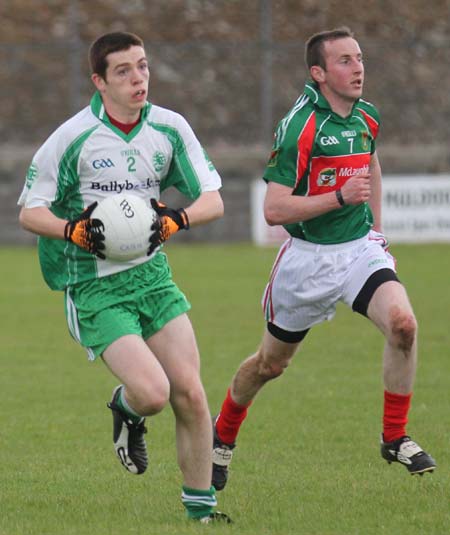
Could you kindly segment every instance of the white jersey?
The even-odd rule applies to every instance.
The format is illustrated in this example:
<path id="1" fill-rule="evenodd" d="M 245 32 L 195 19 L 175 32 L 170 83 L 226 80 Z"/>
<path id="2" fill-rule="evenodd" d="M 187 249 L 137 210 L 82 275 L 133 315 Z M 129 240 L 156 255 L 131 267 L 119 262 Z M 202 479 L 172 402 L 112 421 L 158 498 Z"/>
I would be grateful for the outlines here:
<path id="1" fill-rule="evenodd" d="M 147 103 L 141 113 L 140 123 L 127 135 L 110 123 L 99 93 L 95 93 L 89 106 L 81 111 L 59 127 L 38 150 L 28 171 L 24 188 L 18 202 L 26 208 L 47 207 L 58 217 L 70 220 L 77 216 L 94 201 L 99 202 L 108 196 L 123 192 L 129 192 L 142 198 L 148 203 L 151 197 L 159 200 L 160 193 L 171 185 L 192 200 L 198 198 L 202 192 L 219 190 L 221 186 L 221 179 L 187 122 L 182 116 L 172 111 Z M 117 262 L 102 260 L 71 243 L 61 240 L 39 237 L 39 255 L 44 278 L 52 289 L 63 289 L 68 286 L 128 269 L 149 260 L 146 255 L 127 262 Z"/>

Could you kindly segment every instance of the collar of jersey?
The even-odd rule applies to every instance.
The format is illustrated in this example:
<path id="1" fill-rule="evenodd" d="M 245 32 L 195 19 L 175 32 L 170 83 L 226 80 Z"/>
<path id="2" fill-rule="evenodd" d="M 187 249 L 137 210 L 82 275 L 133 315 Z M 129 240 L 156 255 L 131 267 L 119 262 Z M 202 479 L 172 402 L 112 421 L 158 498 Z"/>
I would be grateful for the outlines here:
<path id="1" fill-rule="evenodd" d="M 353 111 L 359 101 L 359 99 L 356 100 L 354 104 L 351 112 L 348 117 L 344 118 L 334 112 L 331 108 L 328 102 L 325 98 L 320 91 L 317 83 L 312 81 L 308 81 L 305 85 L 304 93 L 308 96 L 316 108 L 320 109 L 325 112 L 332 114 L 334 120 L 338 122 L 346 122 L 351 119 L 353 115 Z"/>
<path id="2" fill-rule="evenodd" d="M 122 131 L 111 123 L 105 109 L 100 93 L 97 90 L 92 97 L 90 105 L 93 114 L 120 137 L 127 142 L 131 141 L 140 131 L 150 111 L 151 103 L 146 102 L 141 112 L 139 123 L 127 134 Z"/>

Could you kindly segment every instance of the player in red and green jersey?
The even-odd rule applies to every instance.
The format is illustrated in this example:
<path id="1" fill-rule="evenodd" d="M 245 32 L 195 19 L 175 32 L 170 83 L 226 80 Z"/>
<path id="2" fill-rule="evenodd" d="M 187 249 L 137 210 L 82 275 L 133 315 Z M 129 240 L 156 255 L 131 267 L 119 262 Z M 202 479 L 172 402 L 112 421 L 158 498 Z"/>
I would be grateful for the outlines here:
<path id="1" fill-rule="evenodd" d="M 143 42 L 137 35 L 124 32 L 112 32 L 99 37 L 90 48 L 91 77 L 96 89 L 90 104 L 58 128 L 35 154 L 19 203 L 22 207 L 20 221 L 26 229 L 39 235 L 39 256 L 44 277 L 50 288 L 65 291 L 66 315 L 71 334 L 86 350 L 91 360 L 99 356 L 121 384 L 115 388 L 109 406 L 113 416 L 113 442 L 117 457 L 125 468 L 134 475 L 144 473 L 148 464 L 144 419 L 158 413 L 170 402 L 176 419 L 176 446 L 183 482 L 181 498 L 189 518 L 205 523 L 220 521 L 230 523 L 227 515 L 215 511 L 216 495 L 211 483 L 211 450 L 212 434 L 208 404 L 200 376 L 200 358 L 192 326 L 187 315 L 190 305 L 173 281 L 166 257 L 160 250 L 162 244 L 175 232 L 209 222 L 222 216 L 223 204 L 220 193 L 221 180 L 186 120 L 178 114 L 148 102 L 149 68 Z M 127 262 L 110 261 L 103 253 L 103 222 L 91 216 L 97 202 L 123 191 L 130 191 L 153 205 L 159 216 L 157 227 L 151 237 L 149 220 L 149 253 Z M 193 201 L 184 209 L 172 209 L 159 202 L 161 191 L 173 186 Z"/>
<path id="2" fill-rule="evenodd" d="M 349 178 L 355 175 L 368 173 L 372 156 L 375 152 L 375 140 L 378 133 L 379 119 L 377 110 L 370 104 L 360 99 L 353 106 L 350 113 L 346 118 L 334 113 L 329 103 L 313 81 L 305 85 L 304 92 L 287 116 L 280 122 L 275 135 L 275 141 L 264 177 L 266 181 L 275 183 L 288 187 L 293 195 L 310 197 L 339 190 Z M 288 223 L 283 223 L 288 232 L 294 237 L 320 244 L 332 244 L 352 241 L 366 235 L 373 225 L 373 217 L 368 203 L 360 203 L 325 212 L 310 219 Z"/>
<path id="3" fill-rule="evenodd" d="M 253 399 L 266 382 L 282 374 L 310 328 L 334 316 L 337 303 L 341 301 L 373 322 L 386 339 L 383 358 L 384 376 L 384 405 L 381 456 L 389 462 L 400 462 L 413 474 L 422 474 L 435 469 L 435 461 L 407 435 L 406 429 L 417 359 L 416 320 L 405 290 L 396 275 L 394 259 L 387 250 L 387 241 L 382 233 L 381 214 L 381 171 L 375 147 L 379 126 L 378 111 L 362 99 L 364 68 L 360 47 L 348 27 L 314 34 L 306 44 L 306 61 L 311 77 L 299 99 L 277 127 L 272 153 L 263 177 L 268 184 L 263 213 L 269 225 L 283 225 L 291 236 L 282 246 L 275 261 L 263 298 L 266 328 L 260 348 L 242 363 L 234 377 L 219 414 L 214 420 L 213 485 L 219 490 L 225 486 L 238 432 Z"/>

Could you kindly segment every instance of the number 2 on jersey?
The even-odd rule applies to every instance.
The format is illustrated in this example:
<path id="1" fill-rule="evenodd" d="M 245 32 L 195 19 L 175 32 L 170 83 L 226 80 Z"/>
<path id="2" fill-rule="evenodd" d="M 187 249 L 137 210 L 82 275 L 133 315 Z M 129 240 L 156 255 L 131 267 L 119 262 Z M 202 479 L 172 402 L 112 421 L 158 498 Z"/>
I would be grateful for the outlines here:
<path id="1" fill-rule="evenodd" d="M 128 171 L 131 172 L 136 172 L 136 165 L 135 167 L 136 162 L 135 158 L 131 156 L 127 158 L 128 167 Z"/>

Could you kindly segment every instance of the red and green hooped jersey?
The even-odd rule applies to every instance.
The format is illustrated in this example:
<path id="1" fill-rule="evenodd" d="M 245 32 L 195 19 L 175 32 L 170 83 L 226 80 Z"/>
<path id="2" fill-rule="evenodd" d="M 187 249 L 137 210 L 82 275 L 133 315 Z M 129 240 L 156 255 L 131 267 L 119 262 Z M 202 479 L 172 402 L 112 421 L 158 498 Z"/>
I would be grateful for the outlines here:
<path id="1" fill-rule="evenodd" d="M 375 142 L 379 127 L 379 114 L 374 106 L 361 99 L 355 102 L 351 114 L 344 119 L 332 111 L 327 101 L 319 91 L 315 83 L 306 83 L 304 92 L 286 116 L 282 119 L 277 128 L 271 155 L 264 174 L 264 179 L 294 188 L 292 195 L 308 196 L 317 195 L 339 189 L 352 176 L 360 172 L 368 172 L 371 156 L 375 151 Z M 326 244 L 340 243 L 360 238 L 368 232 L 373 222 L 372 213 L 367 203 L 355 206 L 347 205 L 306 221 L 285 225 L 286 230 L 294 237 L 315 243 Z"/>

